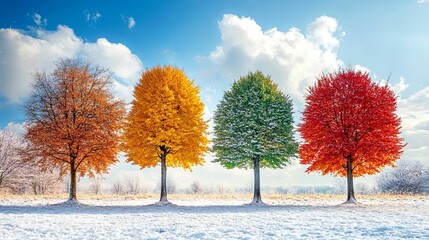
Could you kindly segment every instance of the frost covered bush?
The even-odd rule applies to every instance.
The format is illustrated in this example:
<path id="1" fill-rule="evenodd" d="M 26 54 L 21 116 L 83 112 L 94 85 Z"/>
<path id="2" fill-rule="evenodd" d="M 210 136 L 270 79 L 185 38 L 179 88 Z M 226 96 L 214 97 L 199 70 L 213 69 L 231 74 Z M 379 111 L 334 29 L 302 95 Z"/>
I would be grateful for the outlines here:
<path id="1" fill-rule="evenodd" d="M 17 190 L 19 186 L 26 174 L 22 174 L 26 171 L 26 165 L 19 154 L 20 150 L 24 145 L 22 139 L 15 133 L 0 129 L 0 189 L 5 188 L 13 192 Z"/>
<path id="2" fill-rule="evenodd" d="M 403 162 L 399 163 L 397 168 L 392 169 L 385 172 L 377 179 L 378 188 L 380 192 L 391 193 L 406 194 L 404 193 L 415 194 L 423 193 L 429 191 L 429 170 L 426 166 L 425 168 L 420 162 L 415 161 L 411 162 Z"/>
<path id="3" fill-rule="evenodd" d="M 63 179 L 61 175 L 59 170 L 56 169 L 43 171 L 40 168 L 36 168 L 31 170 L 33 171 L 27 175 L 27 180 L 29 187 L 26 187 L 26 193 L 30 193 L 37 195 L 50 194 L 55 193 L 59 193 L 62 191 L 63 183 Z"/>
<path id="4" fill-rule="evenodd" d="M 112 187 L 112 191 L 114 194 L 121 195 L 125 194 L 126 191 L 125 190 L 124 184 L 122 180 L 123 179 L 117 178 L 113 184 Z"/>
<path id="5" fill-rule="evenodd" d="M 59 171 L 51 170 L 41 171 L 44 170 L 33 161 L 26 161 L 21 154 L 26 144 L 19 134 L 5 130 L 0 130 L 0 192 L 4 192 L 16 194 L 17 193 L 22 194 L 26 193 L 41 194 L 61 192 L 60 191 L 61 180 Z"/>
<path id="6" fill-rule="evenodd" d="M 203 190 L 201 186 L 198 182 L 193 182 L 190 187 L 189 192 L 191 194 L 197 194 L 203 192 Z"/>

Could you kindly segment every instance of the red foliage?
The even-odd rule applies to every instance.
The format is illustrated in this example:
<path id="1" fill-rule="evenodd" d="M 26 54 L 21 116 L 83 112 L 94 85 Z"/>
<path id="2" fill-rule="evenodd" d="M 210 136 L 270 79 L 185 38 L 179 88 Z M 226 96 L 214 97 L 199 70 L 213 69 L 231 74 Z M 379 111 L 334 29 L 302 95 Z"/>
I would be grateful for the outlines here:
<path id="1" fill-rule="evenodd" d="M 318 171 L 325 175 L 329 173 L 342 176 L 347 176 L 346 168 L 347 158 L 352 158 L 353 176 L 359 176 L 377 173 L 386 165 L 394 166 L 394 162 L 401 156 L 404 145 L 403 139 L 399 137 L 400 129 L 400 118 L 395 114 L 396 108 L 396 97 L 393 91 L 387 85 L 382 86 L 371 81 L 367 73 L 357 72 L 350 69 L 321 76 L 313 87 L 310 87 L 306 101 L 306 106 L 301 123 L 298 129 L 304 141 L 299 150 L 300 164 L 310 164 L 306 172 Z"/>

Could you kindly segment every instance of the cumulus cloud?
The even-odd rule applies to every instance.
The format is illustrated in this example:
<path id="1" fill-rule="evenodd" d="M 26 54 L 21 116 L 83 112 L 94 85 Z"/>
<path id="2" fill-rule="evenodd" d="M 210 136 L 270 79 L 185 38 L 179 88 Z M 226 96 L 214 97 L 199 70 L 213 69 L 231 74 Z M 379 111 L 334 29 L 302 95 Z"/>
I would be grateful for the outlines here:
<path id="1" fill-rule="evenodd" d="M 356 72 L 358 71 L 366 73 L 370 73 L 370 70 L 367 68 L 363 66 L 357 64 L 357 65 L 354 66 L 354 71 Z"/>
<path id="2" fill-rule="evenodd" d="M 110 43 L 107 39 L 103 38 L 99 38 L 96 43 L 84 43 L 81 48 L 81 54 L 86 57 L 89 61 L 101 66 L 109 66 L 110 70 L 112 71 L 119 77 L 130 82 L 138 79 L 142 66 L 140 59 L 130 51 L 130 49 L 124 45 L 120 43 Z"/>
<path id="3" fill-rule="evenodd" d="M 80 58 L 103 67 L 108 68 L 113 72 L 117 81 L 115 85 L 116 90 L 122 98 L 131 99 L 131 91 L 127 91 L 130 87 L 138 78 L 143 68 L 141 60 L 124 45 L 120 43 L 112 43 L 103 37 L 94 42 L 87 42 L 76 36 L 73 29 L 66 26 L 59 25 L 55 31 L 49 31 L 41 29 L 33 30 L 36 31 L 28 34 L 20 30 L 14 29 L 0 29 L 0 80 L 0 95 L 4 96 L 11 103 L 16 103 L 22 100 L 28 93 L 31 87 L 32 79 L 32 73 L 38 70 L 45 70 L 49 72 L 53 70 L 58 59 L 63 58 Z"/>
<path id="4" fill-rule="evenodd" d="M 49 32 L 44 30 L 37 30 L 35 37 L 23 33 L 18 30 L 12 29 L 0 29 L 0 80 L 0 94 L 6 97 L 10 102 L 15 103 L 22 99 L 29 91 L 31 86 L 32 78 L 31 74 L 36 70 L 44 70 L 51 71 L 55 60 L 61 57 L 72 57 L 79 48 L 82 43 L 80 39 L 75 36 L 73 30 L 64 26 L 58 26 L 57 30 L 53 32 Z"/>
<path id="5" fill-rule="evenodd" d="M 429 0 L 418 0 L 416 1 L 420 4 L 429 3 Z"/>
<path id="6" fill-rule="evenodd" d="M 307 32 L 307 39 L 317 46 L 327 49 L 332 48 L 338 47 L 340 42 L 338 38 L 334 34 L 338 28 L 338 24 L 337 20 L 331 17 L 325 16 L 321 16 L 313 22 L 308 25 Z M 344 35 L 345 33 L 343 32 L 339 35 Z"/>
<path id="7" fill-rule="evenodd" d="M 20 124 L 22 123 L 9 122 L 5 128 L 4 129 L 4 130 L 16 133 L 16 134 L 21 135 L 25 134 L 26 130 L 25 129 L 25 123 Z"/>
<path id="8" fill-rule="evenodd" d="M 401 118 L 402 122 L 402 132 L 403 137 L 407 143 L 404 154 L 403 159 L 414 160 L 419 160 L 423 162 L 428 162 L 429 149 L 427 145 L 429 138 L 429 108 L 427 107 L 429 104 L 429 87 L 428 86 L 407 98 L 399 99 L 398 104 L 398 114 Z M 407 85 L 404 83 L 400 83 L 400 85 Z"/>
<path id="9" fill-rule="evenodd" d="M 337 19 L 326 16 L 322 16 L 309 24 L 305 33 L 294 27 L 284 32 L 274 28 L 269 29 L 264 31 L 252 18 L 226 14 L 219 23 L 223 43 L 210 54 L 209 58 L 227 78 L 236 79 L 250 71 L 260 70 L 266 74 L 270 74 L 272 78 L 279 86 L 283 90 L 302 104 L 307 86 L 312 84 L 321 72 L 336 70 L 344 64 L 338 59 L 336 50 L 339 45 L 341 36 L 346 33 L 338 32 L 339 28 Z"/>
<path id="10" fill-rule="evenodd" d="M 392 85 L 391 88 L 396 94 L 400 96 L 401 93 L 407 89 L 410 85 L 405 82 L 405 78 L 402 76 L 401 75 L 399 83 Z"/>

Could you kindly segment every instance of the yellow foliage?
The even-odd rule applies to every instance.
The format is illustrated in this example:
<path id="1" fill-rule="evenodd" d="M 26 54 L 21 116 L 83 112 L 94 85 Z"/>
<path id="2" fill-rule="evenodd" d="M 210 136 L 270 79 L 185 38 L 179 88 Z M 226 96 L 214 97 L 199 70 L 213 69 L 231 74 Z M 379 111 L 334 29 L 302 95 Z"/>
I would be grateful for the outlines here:
<path id="1" fill-rule="evenodd" d="M 207 138 L 207 123 L 203 119 L 204 106 L 199 97 L 199 88 L 194 86 L 194 82 L 189 80 L 183 71 L 171 66 L 157 66 L 143 73 L 139 82 L 135 87 L 134 92 L 134 100 L 125 125 L 124 146 L 128 161 L 140 166 L 143 168 L 156 166 L 161 161 L 162 147 L 168 148 L 168 156 L 166 162 L 167 166 L 176 167 L 181 167 L 188 169 L 195 165 L 202 165 L 204 162 L 203 155 L 207 150 L 208 139 Z"/>

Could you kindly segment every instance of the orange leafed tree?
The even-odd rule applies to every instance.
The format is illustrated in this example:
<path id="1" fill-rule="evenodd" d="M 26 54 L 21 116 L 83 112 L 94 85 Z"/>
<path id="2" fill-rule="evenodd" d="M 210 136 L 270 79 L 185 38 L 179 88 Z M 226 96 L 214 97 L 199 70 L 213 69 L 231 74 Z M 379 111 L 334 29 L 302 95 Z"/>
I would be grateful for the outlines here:
<path id="1" fill-rule="evenodd" d="M 29 142 L 28 153 L 29 157 L 36 160 L 46 168 L 58 168 L 62 170 L 62 174 L 70 173 L 70 188 L 69 203 L 76 203 L 76 174 L 92 176 L 96 173 L 107 172 L 109 166 L 117 161 L 116 156 L 119 151 L 120 135 L 120 129 L 126 112 L 124 102 L 115 98 L 111 93 L 110 86 L 112 82 L 111 76 L 107 70 L 82 63 L 76 60 L 67 59 L 61 60 L 52 74 L 41 72 L 35 73 L 35 81 L 32 92 L 24 107 L 27 117 L 27 131 L 25 137 Z"/>
<path id="2" fill-rule="evenodd" d="M 171 66 L 162 67 L 158 66 L 144 72 L 134 90 L 134 99 L 125 125 L 124 134 L 125 138 L 124 147 L 128 160 L 142 168 L 153 167 L 161 163 L 161 192 L 160 203 L 168 203 L 166 185 L 166 173 L 167 167 L 182 167 L 190 170 L 192 166 L 204 164 L 203 154 L 207 151 L 207 123 L 203 119 L 204 106 L 199 97 L 199 88 L 194 85 L 193 81 L 189 80 L 183 71 Z"/>
<path id="3" fill-rule="evenodd" d="M 381 171 L 385 165 L 394 166 L 395 161 L 400 157 L 404 146 L 403 139 L 399 137 L 400 131 L 400 120 L 396 113 L 396 97 L 393 91 L 386 85 L 382 86 L 372 82 L 368 74 L 349 69 L 321 76 L 313 87 L 309 88 L 302 120 L 298 128 L 304 141 L 299 148 L 299 155 L 301 159 L 301 164 L 309 164 L 307 172 L 317 171 L 323 174 L 332 174 L 342 176 L 347 176 L 347 202 L 355 203 L 353 183 L 353 178 L 367 174 L 374 174 Z"/>

